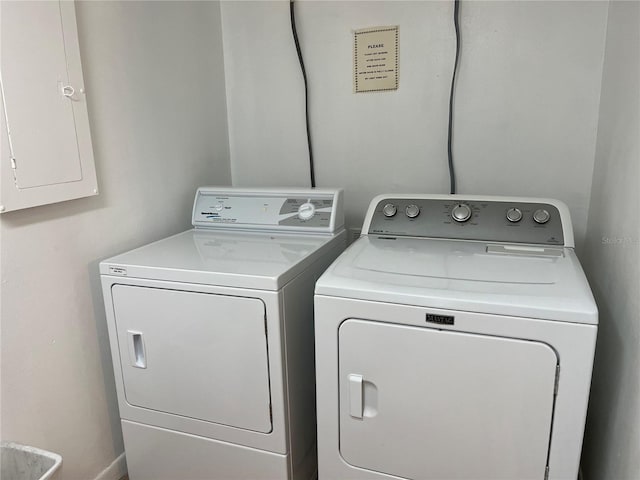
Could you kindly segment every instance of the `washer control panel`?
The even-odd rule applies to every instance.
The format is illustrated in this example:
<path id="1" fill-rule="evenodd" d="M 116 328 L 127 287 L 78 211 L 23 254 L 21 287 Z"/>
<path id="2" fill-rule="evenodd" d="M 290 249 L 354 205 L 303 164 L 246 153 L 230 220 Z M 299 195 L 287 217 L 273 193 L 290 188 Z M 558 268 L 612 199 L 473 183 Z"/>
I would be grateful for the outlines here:
<path id="1" fill-rule="evenodd" d="M 536 202 L 535 199 L 515 199 L 496 197 L 465 197 L 457 195 L 410 196 L 402 195 L 377 197 L 370 207 L 365 223 L 368 235 L 421 237 L 552 245 L 565 246 L 565 223 L 570 223 L 565 205 L 553 200 Z M 566 221 L 564 224 L 561 211 L 566 211 Z"/>
<path id="2" fill-rule="evenodd" d="M 263 230 L 281 230 L 333 232 L 343 227 L 344 219 L 342 208 L 342 190 L 314 189 L 277 190 L 271 189 L 243 189 L 208 187 L 201 187 L 196 194 L 192 216 L 192 224 L 197 228 L 221 228 Z"/>

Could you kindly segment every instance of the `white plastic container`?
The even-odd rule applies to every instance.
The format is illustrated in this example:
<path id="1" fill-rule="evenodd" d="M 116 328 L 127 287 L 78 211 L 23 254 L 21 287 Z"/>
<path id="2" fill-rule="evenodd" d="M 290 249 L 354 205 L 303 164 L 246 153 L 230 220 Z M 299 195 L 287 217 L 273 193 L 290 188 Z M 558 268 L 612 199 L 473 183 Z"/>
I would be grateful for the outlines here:
<path id="1" fill-rule="evenodd" d="M 3 480 L 49 480 L 54 478 L 54 473 L 60 468 L 63 459 L 60 455 L 33 447 L 10 442 L 0 442 L 1 460 L 1 465 L 0 478 Z"/>

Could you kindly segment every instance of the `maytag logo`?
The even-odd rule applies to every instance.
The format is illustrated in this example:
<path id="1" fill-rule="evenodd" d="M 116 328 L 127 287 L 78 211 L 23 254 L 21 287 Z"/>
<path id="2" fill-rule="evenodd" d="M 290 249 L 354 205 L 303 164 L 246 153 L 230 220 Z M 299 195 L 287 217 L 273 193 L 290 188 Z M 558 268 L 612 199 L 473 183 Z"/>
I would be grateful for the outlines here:
<path id="1" fill-rule="evenodd" d="M 444 325 L 454 325 L 454 316 L 440 315 L 426 313 L 426 322 Z"/>

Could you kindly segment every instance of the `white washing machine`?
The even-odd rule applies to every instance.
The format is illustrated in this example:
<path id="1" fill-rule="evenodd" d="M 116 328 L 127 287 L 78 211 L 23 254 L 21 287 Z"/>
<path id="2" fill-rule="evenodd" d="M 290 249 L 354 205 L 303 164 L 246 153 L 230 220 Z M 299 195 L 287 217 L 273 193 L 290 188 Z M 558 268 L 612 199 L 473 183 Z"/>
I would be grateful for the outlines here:
<path id="1" fill-rule="evenodd" d="M 316 471 L 316 451 L 313 316 L 313 287 L 320 274 L 344 249 L 342 190 L 301 189 L 281 190 L 206 187 L 197 191 L 192 217 L 195 228 L 101 262 L 100 268 L 129 476 L 131 480 L 153 480 L 312 479 Z"/>
<path id="2" fill-rule="evenodd" d="M 597 308 L 576 255 L 569 212 L 562 202 L 540 199 L 435 195 L 383 195 L 372 200 L 363 227 L 363 235 L 333 263 L 316 284 L 315 312 L 319 480 L 369 479 L 460 480 L 573 480 L 577 479 L 597 331 Z"/>

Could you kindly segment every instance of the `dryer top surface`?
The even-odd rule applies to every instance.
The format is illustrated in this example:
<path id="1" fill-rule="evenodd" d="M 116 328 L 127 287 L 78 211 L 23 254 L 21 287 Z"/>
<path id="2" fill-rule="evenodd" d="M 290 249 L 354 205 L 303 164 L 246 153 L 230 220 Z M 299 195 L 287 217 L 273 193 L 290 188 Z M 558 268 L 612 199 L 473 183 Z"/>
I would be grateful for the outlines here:
<path id="1" fill-rule="evenodd" d="M 114 275 L 137 278 L 266 290 L 277 290 L 306 269 L 321 256 L 338 247 L 338 242 L 344 244 L 344 231 L 334 235 L 292 234 L 277 234 L 265 232 L 224 232 L 193 229 L 155 242 L 105 260 L 100 263 L 100 274 L 105 275 Z"/>
<path id="2" fill-rule="evenodd" d="M 592 324 L 597 324 L 597 308 L 580 264 L 571 248 L 487 244 L 483 242 L 414 238 L 381 238 L 373 236 L 363 236 L 341 255 L 319 280 L 316 287 L 316 294 L 427 307 Z"/>

